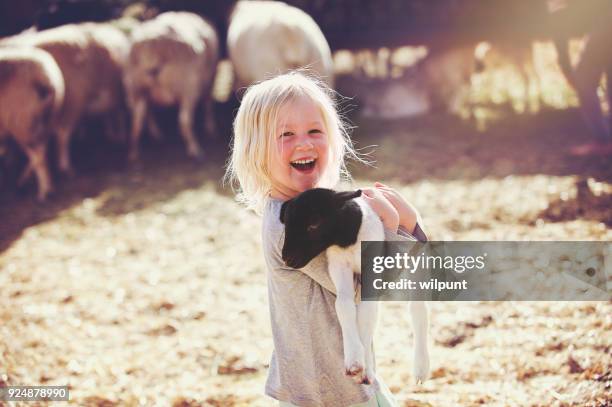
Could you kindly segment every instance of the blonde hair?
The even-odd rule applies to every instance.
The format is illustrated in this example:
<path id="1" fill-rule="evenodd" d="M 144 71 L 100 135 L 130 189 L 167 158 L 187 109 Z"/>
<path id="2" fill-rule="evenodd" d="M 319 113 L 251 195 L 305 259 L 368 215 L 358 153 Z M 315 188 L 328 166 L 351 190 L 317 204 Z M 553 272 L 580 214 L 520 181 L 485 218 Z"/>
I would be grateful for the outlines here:
<path id="1" fill-rule="evenodd" d="M 224 180 L 234 187 L 238 186 L 237 200 L 260 214 L 272 188 L 272 180 L 269 167 L 279 111 L 288 102 L 300 96 L 307 97 L 318 106 L 321 113 L 328 138 L 329 152 L 328 166 L 324 170 L 318 186 L 332 188 L 343 178 L 350 180 L 350 175 L 346 169 L 345 158 L 350 157 L 361 161 L 354 149 L 345 125 L 337 112 L 332 89 L 319 80 L 297 71 L 293 71 L 261 82 L 248 88 L 243 98 L 233 125 L 234 132 L 231 156 L 228 162 Z"/>

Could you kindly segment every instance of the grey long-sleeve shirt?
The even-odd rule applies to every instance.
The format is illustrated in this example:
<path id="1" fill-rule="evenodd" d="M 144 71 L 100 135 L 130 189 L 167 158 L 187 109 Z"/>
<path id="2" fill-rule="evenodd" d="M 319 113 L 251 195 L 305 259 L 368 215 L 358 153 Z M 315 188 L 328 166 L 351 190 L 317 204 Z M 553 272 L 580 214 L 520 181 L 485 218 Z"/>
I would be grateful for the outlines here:
<path id="1" fill-rule="evenodd" d="M 377 385 L 358 385 L 344 373 L 342 335 L 335 309 L 335 289 L 328 272 L 325 252 L 318 256 L 302 269 L 298 270 L 285 266 L 281 256 L 284 239 L 284 226 L 279 219 L 282 200 L 269 199 L 263 214 L 262 231 L 263 250 L 268 270 L 268 287 L 269 305 L 274 346 L 266 386 L 266 394 L 276 399 L 300 406 L 348 406 L 369 400 L 378 389 Z M 418 224 L 415 231 L 415 237 L 402 230 L 397 234 L 385 229 L 385 240 L 428 241 Z"/>

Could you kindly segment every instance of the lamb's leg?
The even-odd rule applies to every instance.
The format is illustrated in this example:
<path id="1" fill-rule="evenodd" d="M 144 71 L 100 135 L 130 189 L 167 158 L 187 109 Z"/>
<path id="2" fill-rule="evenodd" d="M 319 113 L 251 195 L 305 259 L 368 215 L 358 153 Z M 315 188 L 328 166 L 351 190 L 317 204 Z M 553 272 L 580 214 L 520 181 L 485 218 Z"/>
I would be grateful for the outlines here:
<path id="1" fill-rule="evenodd" d="M 427 341 L 428 321 L 428 311 L 424 301 L 412 301 L 410 305 L 411 315 L 415 341 L 414 346 L 414 360 L 413 373 L 417 382 L 421 382 L 425 380 L 429 373 L 429 358 Z"/>
<path id="2" fill-rule="evenodd" d="M 373 384 L 375 378 L 374 363 L 373 340 L 374 332 L 377 324 L 378 312 L 378 303 L 374 301 L 362 301 L 357 307 L 357 315 L 360 338 L 365 350 L 365 384 Z"/>
<path id="3" fill-rule="evenodd" d="M 357 325 L 357 315 L 354 297 L 355 293 L 353 285 L 353 273 L 351 268 L 346 264 L 339 264 L 333 261 L 333 256 L 328 256 L 330 277 L 336 288 L 337 296 L 335 306 L 342 332 L 345 370 L 346 374 L 353 377 L 359 384 L 365 381 L 365 356 L 364 347 L 361 342 Z"/>

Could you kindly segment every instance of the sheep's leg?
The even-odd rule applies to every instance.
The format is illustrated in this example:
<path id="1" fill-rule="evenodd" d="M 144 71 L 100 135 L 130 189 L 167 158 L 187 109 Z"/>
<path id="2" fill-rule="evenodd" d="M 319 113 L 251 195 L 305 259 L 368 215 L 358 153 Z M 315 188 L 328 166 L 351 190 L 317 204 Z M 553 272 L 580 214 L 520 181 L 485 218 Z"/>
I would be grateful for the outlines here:
<path id="1" fill-rule="evenodd" d="M 163 135 L 161 130 L 154 116 L 152 115 L 150 111 L 149 111 L 146 116 L 147 126 L 148 132 L 155 140 L 160 141 L 163 139 Z"/>
<path id="2" fill-rule="evenodd" d="M 582 76 L 577 72 L 576 77 L 577 91 L 580 102 L 580 109 L 583 117 L 592 134 L 600 141 L 604 142 L 607 141 L 609 132 L 608 124 L 605 120 L 597 92 L 597 81 L 587 76 Z"/>
<path id="3" fill-rule="evenodd" d="M 196 102 L 191 99 L 185 99 L 180 103 L 179 114 L 179 124 L 181 133 L 187 148 L 188 155 L 196 158 L 202 155 L 201 149 L 193 131 L 193 119 Z"/>
<path id="4" fill-rule="evenodd" d="M 535 113 L 540 110 L 540 106 L 542 99 L 542 88 L 539 76 L 534 63 L 533 53 L 530 53 L 529 58 L 530 58 L 526 63 L 524 76 L 526 76 L 528 83 L 527 87 L 528 91 L 527 92 L 529 99 L 529 108 L 531 113 Z"/>
<path id="5" fill-rule="evenodd" d="M 33 173 L 33 169 L 32 164 L 30 159 L 28 159 L 28 162 L 25 168 L 18 181 L 18 186 L 22 186 L 29 180 Z"/>
<path id="6" fill-rule="evenodd" d="M 103 119 L 104 129 L 105 135 L 107 140 L 113 143 L 119 143 L 124 144 L 127 138 L 127 115 L 125 111 L 118 108 L 113 110 L 109 113 L 105 115 Z"/>
<path id="7" fill-rule="evenodd" d="M 205 128 L 208 138 L 213 139 L 217 137 L 217 129 L 214 110 L 214 102 L 212 94 L 213 87 L 214 83 L 215 75 L 213 74 L 211 78 L 207 78 L 207 85 L 204 87 L 202 95 L 203 113 Z M 212 68 L 216 70 L 216 66 Z"/>
<path id="8" fill-rule="evenodd" d="M 208 137 L 212 139 L 217 138 L 217 128 L 215 120 L 214 107 L 214 103 L 211 95 L 205 95 L 203 100 L 204 116 L 206 132 Z"/>
<path id="9" fill-rule="evenodd" d="M 38 193 L 37 197 L 39 201 L 43 201 L 52 190 L 52 183 L 49 174 L 46 156 L 46 144 L 40 144 L 35 146 L 26 146 L 24 149 L 29 160 L 28 166 L 33 169 L 36 175 L 38 183 Z"/>
<path id="10" fill-rule="evenodd" d="M 140 139 L 144 122 L 147 112 L 147 101 L 143 98 L 139 98 L 134 103 L 132 107 L 132 125 L 130 137 L 129 161 L 136 162 L 139 158 Z"/>
<path id="11" fill-rule="evenodd" d="M 586 44 L 579 62 L 575 69 L 575 84 L 580 103 L 580 109 L 585 121 L 589 127 L 593 135 L 601 142 L 609 141 L 610 131 L 608 124 L 604 116 L 597 92 L 597 90 L 600 80 L 606 69 L 605 63 L 601 57 L 602 46 L 606 43 L 600 36 L 593 34 Z"/>
<path id="12" fill-rule="evenodd" d="M 64 125 L 59 127 L 56 132 L 57 138 L 58 162 L 59 171 L 67 175 L 72 175 L 73 171 L 70 158 L 70 143 L 71 135 L 73 130 L 73 126 L 69 125 Z"/>
<path id="13" fill-rule="evenodd" d="M 364 384 L 373 384 L 375 379 L 374 362 L 373 339 L 374 332 L 377 324 L 378 312 L 378 304 L 374 301 L 362 301 L 357 307 L 357 315 L 359 332 L 360 338 L 365 350 L 365 375 Z"/>
<path id="14" fill-rule="evenodd" d="M 357 315 L 354 297 L 355 293 L 353 283 L 353 273 L 351 267 L 345 262 L 339 261 L 335 261 L 334 256 L 328 256 L 330 277 L 336 288 L 337 296 L 335 306 L 343 337 L 344 364 L 346 374 L 353 377 L 358 383 L 362 383 L 366 380 L 365 371 L 365 354 L 364 347 L 361 342 L 357 325 Z"/>
<path id="15" fill-rule="evenodd" d="M 606 67 L 606 73 L 607 94 L 608 110 L 609 108 L 608 115 L 608 128 L 610 132 L 609 134 L 610 138 L 607 142 L 612 142 L 612 63 Z"/>
<path id="16" fill-rule="evenodd" d="M 414 345 L 414 360 L 413 373 L 417 382 L 421 382 L 425 380 L 429 373 L 429 358 L 427 341 L 428 321 L 428 313 L 426 305 L 423 301 L 412 301 L 410 305 L 411 315 L 415 342 Z"/>

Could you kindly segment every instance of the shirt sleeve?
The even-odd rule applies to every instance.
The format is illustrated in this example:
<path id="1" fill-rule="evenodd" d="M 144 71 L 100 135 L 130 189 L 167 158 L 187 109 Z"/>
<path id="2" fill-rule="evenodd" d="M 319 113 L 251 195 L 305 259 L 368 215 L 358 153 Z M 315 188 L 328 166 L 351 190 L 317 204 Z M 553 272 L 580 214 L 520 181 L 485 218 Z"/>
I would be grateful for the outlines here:
<path id="1" fill-rule="evenodd" d="M 416 240 L 420 242 L 428 242 L 429 240 L 427 235 L 422 228 L 420 224 L 421 223 L 417 223 L 415 227 L 413 232 L 411 233 L 406 229 L 402 226 L 399 226 L 397 234 L 399 234 L 406 237 L 411 237 Z"/>
<path id="2" fill-rule="evenodd" d="M 283 228 L 273 240 L 272 245 L 269 251 L 270 259 L 279 269 L 290 272 L 302 272 L 324 288 L 333 293 L 336 294 L 335 287 L 328 272 L 326 253 L 324 252 L 320 254 L 309 262 L 307 265 L 300 269 L 296 269 L 286 266 L 281 255 L 284 238 L 284 230 Z"/>

